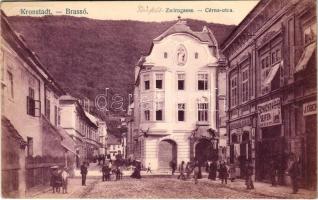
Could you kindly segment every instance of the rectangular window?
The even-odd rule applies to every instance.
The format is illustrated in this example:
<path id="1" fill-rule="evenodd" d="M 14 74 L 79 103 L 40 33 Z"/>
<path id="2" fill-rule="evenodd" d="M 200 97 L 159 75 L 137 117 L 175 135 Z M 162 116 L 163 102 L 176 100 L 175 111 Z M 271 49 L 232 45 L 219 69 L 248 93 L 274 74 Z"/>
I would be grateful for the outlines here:
<path id="1" fill-rule="evenodd" d="M 248 93 L 249 93 L 248 85 L 249 83 L 249 75 L 248 70 L 249 72 L 248 68 L 243 70 L 242 71 L 242 102 L 244 102 L 248 101 L 249 97 Z"/>
<path id="2" fill-rule="evenodd" d="M 29 156 L 33 156 L 33 138 L 31 137 L 27 137 L 27 155 Z"/>
<path id="3" fill-rule="evenodd" d="M 179 104 L 178 105 L 178 121 L 185 121 L 185 104 L 183 103 Z"/>
<path id="4" fill-rule="evenodd" d="M 198 74 L 198 90 L 207 90 L 208 88 L 208 74 Z"/>
<path id="5" fill-rule="evenodd" d="M 34 89 L 30 87 L 29 88 L 29 95 L 27 97 L 27 114 L 33 116 L 35 116 L 35 106 L 34 93 Z"/>
<path id="6" fill-rule="evenodd" d="M 156 105 L 156 120 L 158 121 L 162 121 L 163 119 L 163 102 L 157 102 Z"/>
<path id="7" fill-rule="evenodd" d="M 144 111 L 145 121 L 149 121 L 150 119 L 150 110 L 146 110 Z"/>
<path id="8" fill-rule="evenodd" d="M 45 104 L 45 115 L 50 121 L 50 100 L 47 98 L 46 97 Z"/>
<path id="9" fill-rule="evenodd" d="M 163 74 L 156 74 L 156 88 L 159 89 L 163 89 Z"/>
<path id="10" fill-rule="evenodd" d="M 198 121 L 204 121 L 204 122 L 208 121 L 208 103 L 199 103 L 198 106 Z"/>
<path id="11" fill-rule="evenodd" d="M 270 71 L 271 67 L 270 68 L 271 59 L 270 52 L 265 54 L 261 57 L 261 81 L 263 84 L 268 75 Z M 267 85 L 261 84 L 261 90 L 262 94 L 266 94 L 267 93 L 271 90 L 270 89 Z"/>
<path id="12" fill-rule="evenodd" d="M 8 86 L 8 90 L 10 94 L 10 98 L 12 98 L 13 100 L 14 96 L 14 88 L 13 75 L 12 73 L 8 71 L 7 74 L 8 72 L 8 83 L 9 81 Z"/>
<path id="13" fill-rule="evenodd" d="M 184 90 L 185 88 L 185 74 L 180 74 L 176 75 L 178 76 L 178 90 Z"/>
<path id="14" fill-rule="evenodd" d="M 57 106 L 54 106 L 54 123 L 56 127 L 58 124 L 58 110 Z"/>
<path id="15" fill-rule="evenodd" d="M 149 90 L 150 88 L 150 76 L 148 75 L 144 75 L 144 88 L 145 90 Z"/>
<path id="16" fill-rule="evenodd" d="M 281 66 L 279 66 L 279 69 L 275 71 L 273 67 L 278 65 L 281 61 L 282 57 L 281 46 L 281 44 L 276 44 L 275 46 L 271 46 L 271 48 L 266 53 L 261 56 L 261 83 L 261 94 L 266 94 L 280 87 L 280 80 L 281 72 L 280 74 Z"/>
<path id="17" fill-rule="evenodd" d="M 238 90 L 237 79 L 237 75 L 233 75 L 231 79 L 230 80 L 230 88 L 231 86 L 230 95 L 231 107 L 233 107 L 237 105 L 238 103 Z"/>

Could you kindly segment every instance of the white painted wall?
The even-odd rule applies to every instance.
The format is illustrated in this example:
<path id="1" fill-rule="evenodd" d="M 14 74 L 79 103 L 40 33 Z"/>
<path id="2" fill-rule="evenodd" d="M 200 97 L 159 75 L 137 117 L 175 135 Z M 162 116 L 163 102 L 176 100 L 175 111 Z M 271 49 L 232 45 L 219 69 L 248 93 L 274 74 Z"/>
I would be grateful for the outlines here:
<path id="1" fill-rule="evenodd" d="M 216 129 L 216 79 L 217 73 L 216 69 L 218 59 L 212 55 L 207 44 L 200 41 L 192 36 L 181 33 L 170 35 L 158 42 L 155 42 L 151 53 L 146 58 L 145 66 L 155 66 L 151 69 L 145 69 L 140 72 L 140 86 L 135 88 L 135 107 L 134 105 L 135 118 L 140 121 L 136 128 L 145 131 L 149 129 L 149 134 L 157 134 L 158 137 L 152 137 L 150 136 L 145 139 L 145 151 L 142 160 L 146 167 L 150 162 L 153 169 L 157 169 L 158 165 L 158 146 L 161 140 L 166 139 L 170 139 L 176 142 L 178 154 L 178 164 L 182 161 L 189 161 L 190 157 L 189 140 L 188 138 L 194 129 L 197 122 L 197 103 L 204 100 L 209 104 L 209 114 L 208 123 L 210 128 Z M 203 72 L 208 74 L 208 90 L 201 91 L 197 90 L 198 73 Z M 155 101 L 164 101 L 164 121 L 155 121 Z M 184 46 L 187 52 L 187 60 L 184 66 L 179 66 L 177 62 L 177 50 L 181 44 Z M 152 106 L 151 121 L 144 121 L 144 112 L 140 102 L 149 101 Z M 185 122 L 178 122 L 177 115 L 177 103 L 186 103 Z M 181 72 L 185 74 L 185 90 L 178 90 L 177 85 L 177 74 Z M 156 73 L 164 73 L 163 89 L 159 90 L 155 88 Z M 150 75 L 150 90 L 144 90 L 144 75 Z M 164 52 L 168 52 L 168 57 L 164 59 Z M 198 58 L 195 60 L 195 52 L 198 52 Z M 165 134 L 168 136 L 159 136 L 158 134 Z M 139 71 L 137 66 L 136 71 Z"/>

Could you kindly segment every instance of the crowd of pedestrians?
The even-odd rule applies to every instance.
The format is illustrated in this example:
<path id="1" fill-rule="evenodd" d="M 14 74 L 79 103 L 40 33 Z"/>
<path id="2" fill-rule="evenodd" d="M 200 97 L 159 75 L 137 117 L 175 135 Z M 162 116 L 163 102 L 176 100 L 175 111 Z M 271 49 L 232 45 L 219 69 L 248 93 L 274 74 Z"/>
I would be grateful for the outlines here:
<path id="1" fill-rule="evenodd" d="M 177 167 L 177 162 L 173 160 L 169 163 L 171 170 L 173 176 L 178 169 L 179 175 L 176 177 L 181 180 L 190 180 L 193 173 L 194 184 L 198 184 L 198 180 L 202 178 L 201 168 L 205 165 L 206 172 L 208 173 L 208 179 L 214 181 L 218 178 L 221 182 L 221 184 L 227 184 L 229 179 L 232 183 L 237 178 L 236 167 L 234 164 L 229 164 L 223 161 L 214 161 L 200 162 L 197 160 L 185 163 L 183 160 Z M 123 168 L 132 170 L 131 178 L 141 179 L 141 170 L 144 168 L 139 160 L 113 160 L 106 159 L 101 156 L 98 160 L 98 164 L 101 168 L 102 176 L 102 181 L 121 180 L 123 175 Z M 63 193 L 67 193 L 68 179 L 70 175 L 66 167 L 52 166 L 51 183 L 53 193 L 61 193 L 61 188 Z M 295 159 L 292 159 L 286 172 L 291 178 L 292 188 L 293 193 L 298 193 L 300 173 L 299 160 Z M 246 189 L 255 189 L 253 181 L 254 170 L 252 162 L 248 160 L 245 166 L 245 181 Z M 278 182 L 278 167 L 276 162 L 273 159 L 270 163 L 270 179 L 273 187 L 277 186 Z M 82 186 L 86 186 L 86 178 L 88 171 L 89 162 L 83 162 L 80 167 L 80 171 L 82 178 Z M 152 173 L 151 167 L 149 162 L 147 169 L 145 167 L 146 173 Z"/>
<path id="2" fill-rule="evenodd" d="M 229 179 L 232 182 L 234 182 L 237 176 L 236 170 L 236 166 L 233 164 L 229 164 L 223 161 L 209 161 L 204 163 L 206 168 L 206 172 L 208 173 L 208 179 L 215 181 L 218 177 L 222 184 L 227 184 Z M 186 180 L 190 179 L 191 174 L 193 174 L 193 179 L 195 184 L 198 184 L 198 179 L 202 178 L 201 168 L 203 164 L 196 160 L 195 161 L 186 163 L 182 160 L 178 167 L 179 175 L 176 177 L 181 180 Z M 297 193 L 299 188 L 299 180 L 300 172 L 299 161 L 293 158 L 286 171 L 286 172 L 291 178 L 292 189 L 293 193 Z M 248 159 L 245 163 L 245 181 L 246 189 L 250 190 L 255 189 L 253 181 L 254 170 L 252 162 Z M 276 162 L 271 161 L 270 166 L 271 164 L 271 183 L 273 187 L 277 186 L 278 182 L 278 167 Z M 170 166 L 173 176 L 177 168 L 175 160 L 170 162 Z"/>

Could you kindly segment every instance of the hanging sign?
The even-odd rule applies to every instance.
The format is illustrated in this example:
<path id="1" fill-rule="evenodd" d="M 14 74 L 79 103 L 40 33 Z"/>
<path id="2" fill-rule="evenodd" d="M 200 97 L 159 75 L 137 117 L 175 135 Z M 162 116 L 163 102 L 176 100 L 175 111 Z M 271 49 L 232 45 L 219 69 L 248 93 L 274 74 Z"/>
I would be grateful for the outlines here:
<path id="1" fill-rule="evenodd" d="M 257 105 L 258 115 L 258 122 L 260 127 L 267 127 L 281 124 L 282 123 L 281 110 L 281 103 L 280 98 L 277 98 Z"/>
<path id="2" fill-rule="evenodd" d="M 303 104 L 303 115 L 306 116 L 316 114 L 317 106 L 316 101 L 312 101 L 314 102 L 310 102 Z"/>

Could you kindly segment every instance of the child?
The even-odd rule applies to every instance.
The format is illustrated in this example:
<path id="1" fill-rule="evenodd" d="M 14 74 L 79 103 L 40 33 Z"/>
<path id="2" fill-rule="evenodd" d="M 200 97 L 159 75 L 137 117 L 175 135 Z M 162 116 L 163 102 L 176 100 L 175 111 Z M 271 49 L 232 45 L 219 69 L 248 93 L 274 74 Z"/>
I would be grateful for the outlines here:
<path id="1" fill-rule="evenodd" d="M 69 176 L 68 172 L 67 171 L 66 172 L 67 168 L 64 168 L 61 173 L 62 181 L 62 193 L 67 193 L 68 178 Z"/>
<path id="2" fill-rule="evenodd" d="M 150 164 L 149 162 L 148 167 L 146 172 L 148 173 L 148 172 L 152 173 Z"/>

